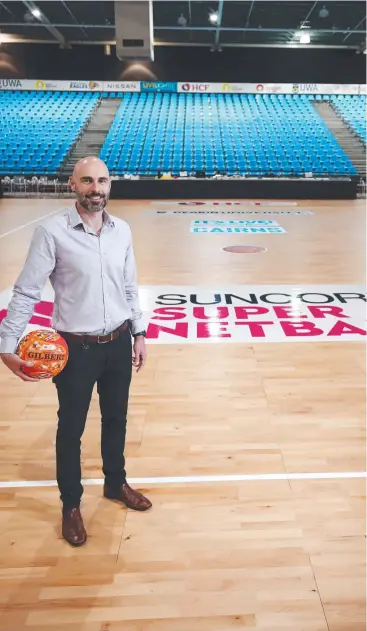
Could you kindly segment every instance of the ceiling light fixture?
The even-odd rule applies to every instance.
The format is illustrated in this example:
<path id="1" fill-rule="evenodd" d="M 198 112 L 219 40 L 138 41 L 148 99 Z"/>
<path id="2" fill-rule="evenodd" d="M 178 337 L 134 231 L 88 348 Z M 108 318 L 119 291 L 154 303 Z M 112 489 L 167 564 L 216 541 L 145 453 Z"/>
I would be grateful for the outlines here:
<path id="1" fill-rule="evenodd" d="M 311 40 L 310 35 L 309 33 L 305 32 L 303 32 L 300 37 L 300 44 L 309 44 Z"/>
<path id="2" fill-rule="evenodd" d="M 186 27 L 187 23 L 187 20 L 183 14 L 181 13 L 180 17 L 177 20 L 177 22 L 180 26 L 185 27 Z"/>
<path id="3" fill-rule="evenodd" d="M 36 7 L 31 10 L 32 15 L 37 19 L 40 19 L 42 15 L 41 10 L 37 8 Z"/>
<path id="4" fill-rule="evenodd" d="M 211 12 L 209 15 L 209 21 L 213 24 L 217 24 L 218 22 L 218 12 Z"/>
<path id="5" fill-rule="evenodd" d="M 320 9 L 319 13 L 319 17 L 323 19 L 329 16 L 329 11 L 326 7 L 325 5 Z"/>

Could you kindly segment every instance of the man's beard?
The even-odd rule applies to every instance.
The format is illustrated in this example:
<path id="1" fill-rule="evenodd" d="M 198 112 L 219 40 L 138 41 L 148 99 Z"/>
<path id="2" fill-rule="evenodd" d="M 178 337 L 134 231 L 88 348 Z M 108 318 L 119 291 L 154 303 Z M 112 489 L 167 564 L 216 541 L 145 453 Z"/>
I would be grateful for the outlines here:
<path id="1" fill-rule="evenodd" d="M 78 203 L 88 212 L 95 213 L 103 211 L 107 204 L 109 197 L 109 195 L 100 194 L 96 195 L 83 195 L 79 192 L 75 191 L 76 198 Z"/>

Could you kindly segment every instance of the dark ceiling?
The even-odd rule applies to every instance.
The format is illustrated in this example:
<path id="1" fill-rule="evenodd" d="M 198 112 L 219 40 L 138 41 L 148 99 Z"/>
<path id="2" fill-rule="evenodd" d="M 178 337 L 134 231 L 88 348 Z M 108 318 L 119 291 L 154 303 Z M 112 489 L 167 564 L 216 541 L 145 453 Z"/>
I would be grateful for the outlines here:
<path id="1" fill-rule="evenodd" d="M 366 5 L 365 1 L 343 0 L 338 1 L 328 0 L 307 0 L 279 1 L 249 0 L 245 1 L 219 0 L 200 1 L 196 0 L 154 0 L 153 5 L 155 45 L 232 46 L 282 46 L 299 45 L 300 29 L 308 31 L 312 40 L 306 47 L 345 47 L 364 50 L 366 39 Z M 0 1 L 0 41 L 38 41 L 70 44 L 115 43 L 114 19 L 114 2 L 108 0 L 92 1 L 57 0 L 49 1 L 38 0 L 34 2 Z M 219 18 L 218 24 L 209 23 L 209 14 L 217 10 Z M 30 11 L 37 7 L 42 13 L 37 19 Z"/>

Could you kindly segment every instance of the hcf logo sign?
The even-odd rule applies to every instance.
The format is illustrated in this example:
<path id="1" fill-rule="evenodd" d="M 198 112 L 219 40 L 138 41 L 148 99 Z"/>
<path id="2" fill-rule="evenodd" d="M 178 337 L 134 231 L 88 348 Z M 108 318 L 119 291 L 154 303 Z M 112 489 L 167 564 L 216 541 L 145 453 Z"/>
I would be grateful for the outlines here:
<path id="1" fill-rule="evenodd" d="M 185 83 L 181 84 L 181 90 L 184 92 L 195 92 L 204 93 L 208 91 L 210 87 L 210 84 L 196 83 Z"/>

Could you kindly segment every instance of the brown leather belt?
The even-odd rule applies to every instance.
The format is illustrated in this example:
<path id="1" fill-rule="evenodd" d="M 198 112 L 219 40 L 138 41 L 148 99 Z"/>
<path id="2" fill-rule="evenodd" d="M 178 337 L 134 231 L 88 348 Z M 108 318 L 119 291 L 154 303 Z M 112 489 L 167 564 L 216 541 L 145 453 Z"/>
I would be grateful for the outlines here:
<path id="1" fill-rule="evenodd" d="M 86 344 L 93 343 L 102 344 L 110 342 L 116 340 L 120 335 L 124 331 L 129 328 L 129 321 L 127 320 L 119 327 L 112 332 L 108 334 L 104 335 L 99 335 L 77 334 L 67 332 L 59 331 L 58 332 L 66 341 L 70 340 L 70 341 L 79 343 L 80 344 Z"/>

